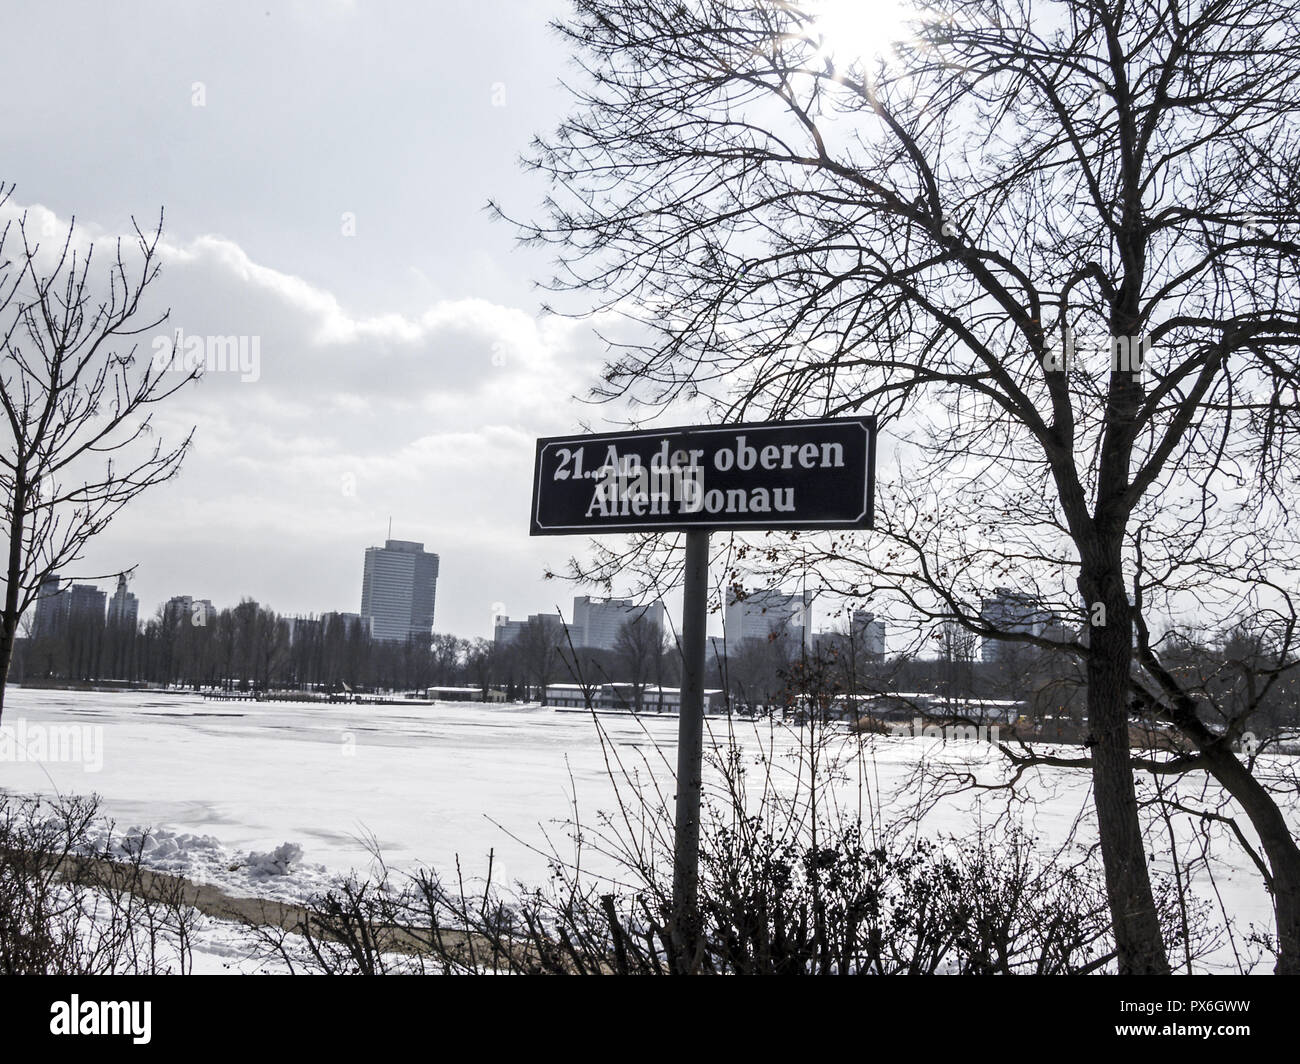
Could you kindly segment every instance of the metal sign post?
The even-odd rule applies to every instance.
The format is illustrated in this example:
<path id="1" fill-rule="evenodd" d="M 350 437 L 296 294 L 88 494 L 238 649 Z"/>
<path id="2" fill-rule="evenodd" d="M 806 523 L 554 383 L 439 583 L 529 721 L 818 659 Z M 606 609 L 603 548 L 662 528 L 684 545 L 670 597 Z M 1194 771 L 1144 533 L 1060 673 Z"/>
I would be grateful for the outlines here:
<path id="1" fill-rule="evenodd" d="M 698 873 L 702 779 L 704 684 L 706 667 L 709 531 L 702 529 L 687 530 L 684 572 L 684 597 L 681 633 L 683 661 L 678 736 L 672 915 L 674 941 L 677 948 L 675 964 L 679 974 L 688 974 L 694 966 L 699 944 Z"/>
<path id="2" fill-rule="evenodd" d="M 684 974 L 696 969 L 700 955 L 701 924 L 698 900 L 705 670 L 706 666 L 709 533 L 716 530 L 807 530 L 871 528 L 874 493 L 875 420 L 869 417 L 702 427 L 688 427 L 538 440 L 530 521 L 531 535 L 685 531 L 684 599 L 681 638 L 683 670 L 679 718 L 671 934 L 674 970 Z"/>

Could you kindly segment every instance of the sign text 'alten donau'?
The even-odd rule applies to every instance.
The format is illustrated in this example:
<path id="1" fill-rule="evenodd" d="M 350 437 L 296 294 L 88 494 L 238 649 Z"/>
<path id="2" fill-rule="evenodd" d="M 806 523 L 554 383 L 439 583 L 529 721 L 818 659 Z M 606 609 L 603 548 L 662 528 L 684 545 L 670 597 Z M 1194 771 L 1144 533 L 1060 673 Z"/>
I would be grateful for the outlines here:
<path id="1" fill-rule="evenodd" d="M 676 428 L 538 440 L 530 527 L 533 534 L 663 531 L 695 527 L 715 529 L 815 529 L 871 527 L 874 480 L 874 418 L 834 419 L 708 427 Z"/>

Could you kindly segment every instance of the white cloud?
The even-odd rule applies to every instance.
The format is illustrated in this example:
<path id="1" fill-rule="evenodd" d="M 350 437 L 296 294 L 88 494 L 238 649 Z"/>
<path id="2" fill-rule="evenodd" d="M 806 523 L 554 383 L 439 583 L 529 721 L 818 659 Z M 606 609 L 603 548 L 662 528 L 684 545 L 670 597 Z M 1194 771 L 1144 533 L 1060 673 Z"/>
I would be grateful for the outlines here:
<path id="1" fill-rule="evenodd" d="M 585 390 L 601 360 L 601 347 L 588 324 L 543 317 L 483 299 L 437 300 L 417 314 L 353 315 L 333 293 L 252 259 L 235 241 L 211 235 L 163 247 L 164 270 L 153 293 L 159 309 L 170 303 L 172 317 L 158 335 L 255 337 L 261 363 L 255 380 L 234 371 L 212 370 L 157 411 L 156 428 L 169 441 L 196 425 L 195 445 L 178 480 L 138 499 L 90 549 L 85 571 L 110 571 L 140 563 L 136 586 L 146 612 L 168 595 L 191 592 L 226 604 L 248 594 L 285 612 L 357 608 L 362 550 L 382 538 L 390 514 L 397 537 L 418 539 L 443 556 L 438 628 L 485 635 L 492 601 L 510 601 L 516 614 L 551 606 L 558 591 L 535 583 L 545 567 L 563 560 L 576 544 L 528 538 L 526 516 L 534 438 L 569 431 L 594 412 L 570 399 Z M 29 217 L 45 220 L 44 208 L 31 207 Z"/>

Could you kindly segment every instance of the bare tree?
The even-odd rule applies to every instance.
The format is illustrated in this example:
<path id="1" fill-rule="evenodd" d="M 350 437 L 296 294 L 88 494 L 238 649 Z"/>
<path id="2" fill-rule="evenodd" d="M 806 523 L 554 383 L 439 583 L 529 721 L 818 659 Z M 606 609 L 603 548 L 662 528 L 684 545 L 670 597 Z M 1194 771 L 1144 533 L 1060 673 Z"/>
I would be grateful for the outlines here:
<path id="1" fill-rule="evenodd" d="M 973 696 L 973 666 L 975 655 L 975 638 L 968 630 L 955 622 L 947 622 L 941 625 L 939 632 L 943 693 L 950 704 L 957 705 Z"/>
<path id="2" fill-rule="evenodd" d="M 451 683 L 458 674 L 468 656 L 467 642 L 453 635 L 440 633 L 433 633 L 431 641 L 432 664 L 434 682 L 438 685 Z"/>
<path id="3" fill-rule="evenodd" d="M 493 682 L 500 682 L 500 654 L 494 641 L 476 637 L 468 646 L 465 661 L 468 677 L 479 690 L 483 701 L 487 701 Z"/>
<path id="4" fill-rule="evenodd" d="M 538 700 L 545 706 L 548 686 L 553 682 L 563 663 L 562 642 L 565 638 L 565 629 L 561 623 L 548 623 L 543 614 L 530 619 L 525 623 L 517 639 L 516 644 L 527 681 L 536 688 Z"/>
<path id="5" fill-rule="evenodd" d="M 752 637 L 741 640 L 738 645 L 729 645 L 726 660 L 726 677 L 734 703 L 745 713 L 772 712 L 779 707 L 784 711 L 789 706 L 782 698 L 788 686 L 785 674 L 800 655 L 800 648 L 788 630 L 774 629 L 765 637 Z"/>
<path id="6" fill-rule="evenodd" d="M 153 439 L 152 408 L 199 375 L 199 369 L 175 372 L 154 360 L 137 358 L 139 336 L 159 327 L 168 315 L 150 317 L 141 306 L 147 289 L 158 278 L 162 222 L 148 235 L 135 226 L 133 256 L 119 239 L 104 277 L 95 275 L 94 244 L 79 248 L 74 220 L 60 244 L 48 251 L 33 240 L 25 216 L 0 230 L 0 403 L 10 438 L 0 461 L 0 495 L 8 546 L 3 609 L 0 613 L 0 714 L 3 710 L 4 687 L 20 619 L 33 604 L 43 580 L 79 560 L 87 543 L 105 529 L 119 510 L 146 489 L 176 476 L 193 434 L 171 448 Z M 0 190 L 0 207 L 9 198 L 13 186 Z"/>
<path id="7" fill-rule="evenodd" d="M 635 712 L 643 710 L 645 688 L 649 682 L 661 674 L 664 649 L 664 634 L 661 627 L 642 612 L 626 621 L 620 627 L 615 640 L 614 655 L 620 672 L 616 680 L 632 684 Z"/>
<path id="8" fill-rule="evenodd" d="M 857 55 L 824 33 L 814 5 L 795 0 L 660 3 L 653 0 L 581 0 L 560 26 L 586 75 L 575 84 L 576 110 L 529 160 L 554 184 L 547 219 L 525 235 L 561 249 L 555 289 L 583 291 L 587 310 L 631 315 L 650 338 L 615 345 L 597 397 L 628 397 L 655 408 L 710 400 L 723 421 L 872 411 L 897 443 L 899 475 L 883 479 L 875 536 L 826 539 L 815 559 L 828 587 L 837 571 L 845 596 L 892 595 L 927 621 L 954 621 L 981 637 L 1034 645 L 1077 658 L 1086 676 L 1089 766 L 1120 970 L 1168 972 L 1147 864 L 1130 748 L 1131 704 L 1182 729 L 1199 760 L 1269 831 L 1270 876 L 1291 971 L 1300 963 L 1300 864 L 1278 808 L 1232 748 L 1233 735 L 1205 726 L 1192 693 L 1163 664 L 1151 621 L 1182 609 L 1271 612 L 1281 646 L 1293 636 L 1285 593 L 1296 585 L 1297 544 L 1276 531 L 1290 513 L 1300 454 L 1295 347 L 1300 335 L 1296 109 L 1300 109 L 1300 12 L 1286 0 L 1056 0 L 943 0 L 914 22 L 907 40 L 883 57 Z M 1083 622 L 1085 634 L 1064 639 L 986 617 L 980 595 L 1009 580 L 1055 615 Z"/>

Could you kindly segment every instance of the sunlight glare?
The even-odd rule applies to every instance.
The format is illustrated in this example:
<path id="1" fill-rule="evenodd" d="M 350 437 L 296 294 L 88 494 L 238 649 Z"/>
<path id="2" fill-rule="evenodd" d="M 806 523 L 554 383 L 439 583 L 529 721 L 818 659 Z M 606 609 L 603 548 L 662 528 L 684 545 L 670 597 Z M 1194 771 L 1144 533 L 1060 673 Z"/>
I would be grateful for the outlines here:
<path id="1" fill-rule="evenodd" d="M 822 38 L 818 56 L 835 68 L 847 70 L 860 63 L 891 58 L 896 43 L 915 36 L 909 25 L 920 14 L 916 7 L 901 0 L 809 0 L 803 8 L 813 19 L 811 30 L 813 35 Z"/>

